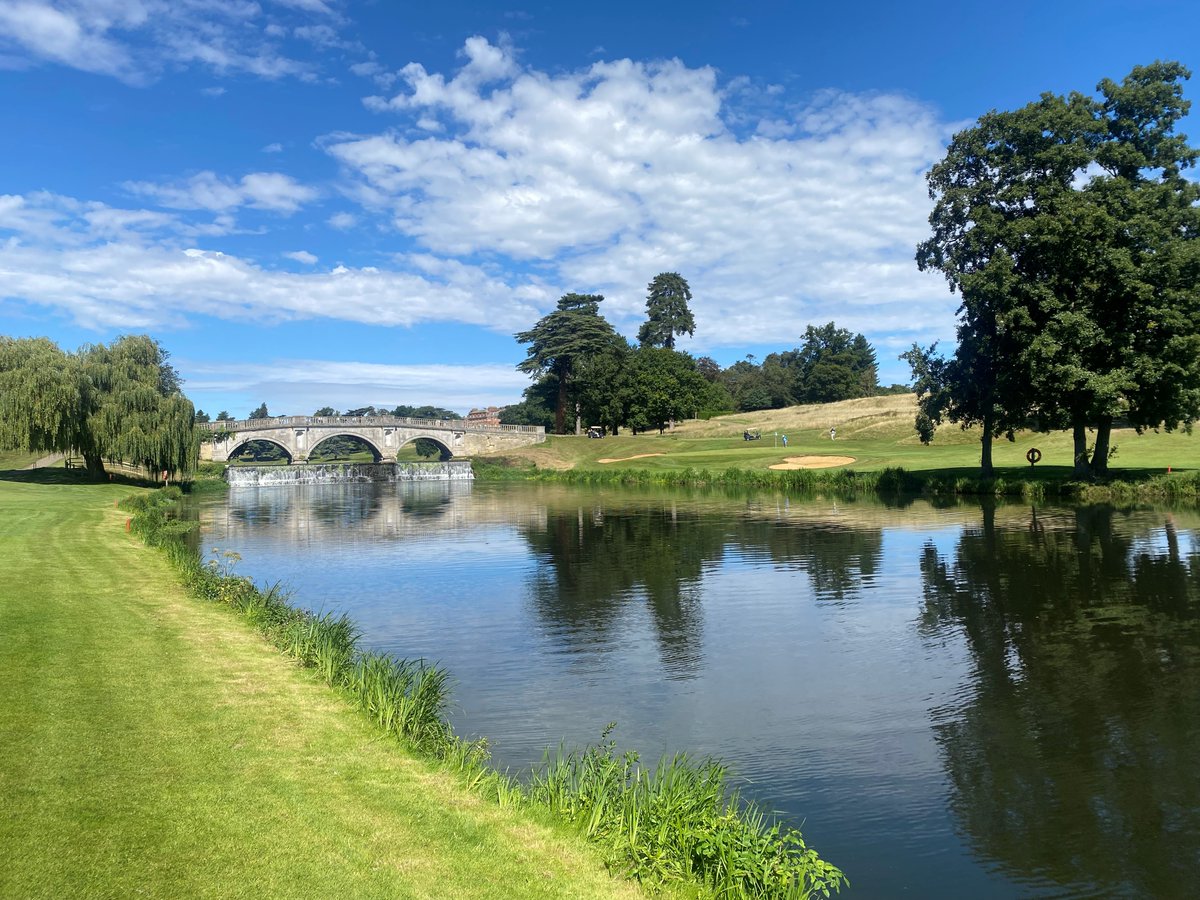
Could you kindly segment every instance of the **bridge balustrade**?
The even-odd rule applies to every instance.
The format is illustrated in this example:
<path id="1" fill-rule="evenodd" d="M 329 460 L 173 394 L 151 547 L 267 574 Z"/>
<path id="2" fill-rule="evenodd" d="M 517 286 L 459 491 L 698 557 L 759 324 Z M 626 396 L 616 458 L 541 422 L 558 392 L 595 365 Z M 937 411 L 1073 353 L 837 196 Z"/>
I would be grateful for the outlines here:
<path id="1" fill-rule="evenodd" d="M 198 427 L 215 432 L 225 431 L 234 432 L 252 431 L 283 427 L 341 426 L 378 427 L 397 426 L 492 433 L 517 433 L 536 434 L 544 431 L 543 426 L 517 425 L 494 425 L 471 423 L 464 419 L 454 420 L 440 420 L 387 416 L 365 417 L 346 417 L 285 416 L 266 419 L 212 421 L 205 423 L 197 423 Z"/>

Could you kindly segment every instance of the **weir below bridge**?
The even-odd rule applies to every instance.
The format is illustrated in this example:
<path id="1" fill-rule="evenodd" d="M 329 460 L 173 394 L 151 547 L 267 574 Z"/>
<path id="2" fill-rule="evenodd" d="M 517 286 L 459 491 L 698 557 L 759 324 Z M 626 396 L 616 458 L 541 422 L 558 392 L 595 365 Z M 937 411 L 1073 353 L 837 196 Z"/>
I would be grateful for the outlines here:
<path id="1" fill-rule="evenodd" d="M 358 438 L 371 448 L 380 461 L 393 461 L 405 445 L 419 438 L 430 440 L 440 448 L 444 459 L 508 450 L 544 442 L 546 438 L 543 426 L 489 425 L 469 423 L 465 420 L 439 420 L 384 416 L 362 417 L 291 417 L 202 423 L 199 427 L 212 433 L 212 438 L 202 443 L 200 453 L 201 460 L 224 462 L 237 455 L 250 441 L 265 441 L 278 445 L 286 452 L 291 463 L 306 463 L 313 452 L 327 439 L 342 436 Z"/>

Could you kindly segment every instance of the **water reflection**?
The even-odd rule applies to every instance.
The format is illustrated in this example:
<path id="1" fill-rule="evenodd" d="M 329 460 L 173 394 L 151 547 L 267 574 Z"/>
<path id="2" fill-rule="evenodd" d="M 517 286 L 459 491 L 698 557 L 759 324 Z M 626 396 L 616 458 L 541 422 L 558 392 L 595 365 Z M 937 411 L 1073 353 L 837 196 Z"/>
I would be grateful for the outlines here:
<path id="1" fill-rule="evenodd" d="M 909 502 L 901 507 L 784 496 L 424 482 L 404 485 L 334 485 L 236 490 L 203 508 L 204 545 L 240 551 L 244 575 L 290 583 L 302 605 L 350 612 L 373 647 L 442 661 L 456 677 L 454 724 L 462 733 L 489 735 L 501 766 L 525 767 L 564 737 L 570 744 L 595 739 L 607 721 L 619 721 L 618 738 L 648 754 L 685 748 L 721 756 L 751 781 L 746 790 L 804 827 L 814 846 L 853 875 L 855 896 L 1006 897 L 1023 895 L 1183 896 L 1200 876 L 1200 518 L 1193 512 Z"/>
<path id="2" fill-rule="evenodd" d="M 645 601 L 651 615 L 664 668 L 671 678 L 693 675 L 700 661 L 703 618 L 700 597 L 701 574 L 705 564 L 721 559 L 727 539 L 727 529 L 721 521 L 671 503 L 662 506 L 557 508 L 548 512 L 544 523 L 520 529 L 539 564 L 532 588 L 535 612 L 568 641 L 592 642 L 623 620 L 624 606 L 632 601 Z"/>
<path id="3" fill-rule="evenodd" d="M 926 592 L 921 627 L 927 633 L 959 628 L 970 649 L 973 671 L 971 691 L 961 704 L 934 712 L 934 730 L 952 786 L 950 803 L 974 851 L 1020 880 L 1046 880 L 1089 894 L 1165 897 L 1186 896 L 1200 881 L 1200 559 L 1190 535 L 1181 536 L 1172 515 L 1127 514 L 1108 507 L 1089 507 L 1047 515 L 1030 510 L 1026 527 L 997 525 L 995 508 L 985 507 L 979 525 L 965 528 L 948 557 L 927 543 L 920 562 Z"/>

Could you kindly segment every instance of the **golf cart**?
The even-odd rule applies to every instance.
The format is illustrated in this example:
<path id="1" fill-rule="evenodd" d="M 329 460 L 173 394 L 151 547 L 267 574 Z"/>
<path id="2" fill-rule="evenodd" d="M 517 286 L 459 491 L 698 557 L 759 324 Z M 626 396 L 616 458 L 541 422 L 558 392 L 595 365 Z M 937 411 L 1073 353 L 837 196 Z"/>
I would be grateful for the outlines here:
<path id="1" fill-rule="evenodd" d="M 761 438 L 761 434 L 759 430 L 752 431 L 746 429 L 743 434 L 744 441 L 749 441 L 758 440 Z"/>
<path id="2" fill-rule="evenodd" d="M 589 426 L 587 430 L 587 437 L 592 438 L 601 439 L 605 437 L 605 429 L 601 426 Z"/>

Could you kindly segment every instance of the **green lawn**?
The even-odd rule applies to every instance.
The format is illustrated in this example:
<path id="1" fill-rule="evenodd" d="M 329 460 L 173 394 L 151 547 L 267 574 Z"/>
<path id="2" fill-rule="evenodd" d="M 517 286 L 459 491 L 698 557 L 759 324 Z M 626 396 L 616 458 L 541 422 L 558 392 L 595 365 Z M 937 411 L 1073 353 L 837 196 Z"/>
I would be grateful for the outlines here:
<path id="1" fill-rule="evenodd" d="M 673 433 L 610 436 L 599 440 L 573 436 L 550 437 L 545 445 L 503 454 L 547 468 L 567 469 L 643 468 L 656 470 L 749 468 L 764 469 L 796 456 L 844 456 L 855 460 L 845 465 L 862 471 L 898 467 L 914 472 L 977 473 L 980 450 L 977 431 L 948 426 L 941 428 L 931 445 L 921 445 L 912 426 L 915 410 L 912 394 L 742 414 L 680 424 Z M 1196 469 L 1200 464 L 1200 437 L 1181 432 L 1137 435 L 1132 429 L 1114 429 L 1112 440 L 1118 451 L 1109 464 L 1114 474 L 1143 475 Z M 1034 472 L 1034 477 L 1067 476 L 1071 469 L 1073 450 L 1070 432 L 1046 434 L 1020 433 L 1013 444 L 1002 438 L 993 443 L 994 464 L 1004 474 L 1031 475 L 1025 453 L 1034 446 L 1042 452 L 1042 460 Z M 760 440 L 747 442 L 741 437 L 746 429 L 761 433 Z M 837 428 L 837 440 L 830 440 L 829 428 Z M 781 446 L 784 433 L 788 438 L 788 448 Z"/>
<path id="2" fill-rule="evenodd" d="M 614 881 L 580 840 L 530 818 L 488 804 L 461 789 L 452 778 L 385 741 L 335 693 L 271 648 L 224 609 L 185 597 L 165 559 L 124 532 L 125 515 L 113 506 L 130 487 L 78 483 L 71 472 L 0 477 L 0 546 L 6 568 L 0 602 L 0 792 L 5 808 L 0 820 L 0 897 L 562 897 L 641 896 L 635 885 Z"/>

